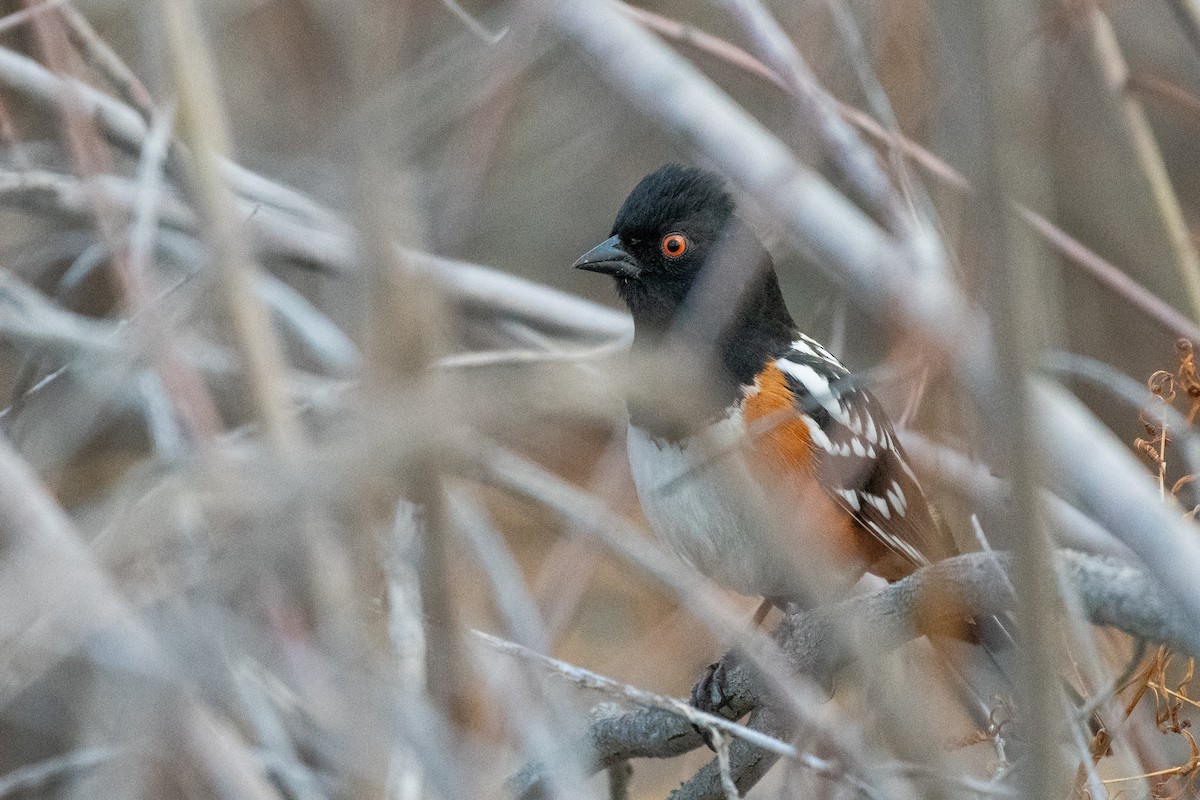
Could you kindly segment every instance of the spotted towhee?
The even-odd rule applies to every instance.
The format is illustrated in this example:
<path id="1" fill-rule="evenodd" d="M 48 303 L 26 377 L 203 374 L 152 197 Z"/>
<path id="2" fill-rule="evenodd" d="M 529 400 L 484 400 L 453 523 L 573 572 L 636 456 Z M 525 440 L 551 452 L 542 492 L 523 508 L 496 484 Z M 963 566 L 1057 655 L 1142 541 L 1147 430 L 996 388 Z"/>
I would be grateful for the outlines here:
<path id="1" fill-rule="evenodd" d="M 783 608 L 796 601 L 805 607 L 847 590 L 867 572 L 895 582 L 928 563 L 956 554 L 954 542 L 938 523 L 883 408 L 832 353 L 797 328 L 785 304 L 769 253 L 737 212 L 731 195 L 717 174 L 670 164 L 643 178 L 618 211 L 610 237 L 576 260 L 574 267 L 612 276 L 632 313 L 635 331 L 631 357 L 649 356 L 655 378 L 674 364 L 686 391 L 674 392 L 680 385 L 629 396 L 628 459 L 644 512 L 656 534 L 696 569 L 729 588 Z M 983 643 L 989 652 L 1012 641 L 996 619 L 975 620 L 964 610 L 960 629 L 931 631 L 938 637 Z M 719 662 L 693 690 L 693 702 L 708 711 L 721 710 L 725 666 Z M 684 402 L 682 394 L 703 395 L 705 403 Z"/>
<path id="2" fill-rule="evenodd" d="M 782 296 L 769 253 L 738 215 L 732 197 L 717 174 L 670 164 L 643 178 L 621 206 L 610 237 L 576 261 L 574 267 L 612 276 L 634 319 L 634 356 L 681 342 L 706 356 L 710 369 L 695 371 L 712 403 L 690 423 L 672 419 L 644 401 L 631 400 L 627 447 L 630 465 L 645 514 L 657 535 L 701 572 L 737 592 L 764 596 L 778 605 L 811 595 L 812 580 L 849 586 L 867 572 L 895 581 L 922 565 L 953 553 L 881 405 L 826 348 L 797 329 Z"/>

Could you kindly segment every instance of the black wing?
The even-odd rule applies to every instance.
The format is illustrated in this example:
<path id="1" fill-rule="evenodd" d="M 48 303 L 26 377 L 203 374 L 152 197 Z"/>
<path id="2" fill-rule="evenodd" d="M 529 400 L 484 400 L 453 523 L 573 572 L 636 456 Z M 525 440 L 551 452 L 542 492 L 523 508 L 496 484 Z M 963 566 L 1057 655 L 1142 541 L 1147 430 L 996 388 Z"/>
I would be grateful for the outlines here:
<path id="1" fill-rule="evenodd" d="M 886 414 L 879 402 L 866 390 L 857 386 L 850 372 L 821 345 L 804 335 L 793 344 L 791 351 L 775 362 L 786 377 L 812 434 L 818 476 L 825 489 L 868 533 L 916 567 L 949 554 L 923 491 L 907 460 Z"/>

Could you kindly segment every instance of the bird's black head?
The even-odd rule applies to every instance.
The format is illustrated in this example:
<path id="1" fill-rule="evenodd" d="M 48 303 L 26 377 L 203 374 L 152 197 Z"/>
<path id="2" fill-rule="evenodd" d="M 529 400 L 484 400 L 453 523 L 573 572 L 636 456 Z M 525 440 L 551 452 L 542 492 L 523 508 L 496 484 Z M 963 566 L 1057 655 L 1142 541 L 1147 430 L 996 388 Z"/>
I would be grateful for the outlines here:
<path id="1" fill-rule="evenodd" d="M 618 213 L 609 238 L 577 260 L 574 267 L 610 275 L 615 279 L 620 296 L 629 306 L 639 328 L 666 328 L 682 308 L 693 285 L 733 219 L 734 203 L 719 176 L 702 170 L 676 165 L 667 165 L 643 178 L 624 202 Z"/>
<path id="2" fill-rule="evenodd" d="M 702 332 L 739 381 L 766 353 L 790 342 L 793 324 L 782 299 L 769 255 L 748 227 L 735 215 L 735 202 L 719 175 L 696 168 L 668 164 L 645 177 L 632 191 L 618 212 L 610 237 L 577 260 L 574 267 L 613 276 L 620 295 L 630 309 L 635 323 L 635 346 L 653 344 L 685 313 L 692 315 L 693 328 L 713 327 Z M 692 293 L 702 283 L 706 291 Z"/>

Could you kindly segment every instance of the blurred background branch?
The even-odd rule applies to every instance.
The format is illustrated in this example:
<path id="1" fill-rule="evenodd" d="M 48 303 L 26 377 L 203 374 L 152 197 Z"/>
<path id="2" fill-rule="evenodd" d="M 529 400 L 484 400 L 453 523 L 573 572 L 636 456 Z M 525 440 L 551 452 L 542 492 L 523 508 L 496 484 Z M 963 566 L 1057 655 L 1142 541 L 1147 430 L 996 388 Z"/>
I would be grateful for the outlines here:
<path id="1" fill-rule="evenodd" d="M 0 2 L 0 556 L 0 794 L 16 797 L 626 797 L 766 795 L 901 797 L 1091 793 L 1185 794 L 1196 771 L 1190 657 L 1200 650 L 1194 430 L 1200 386 L 1185 340 L 1197 341 L 1197 32 L 1191 2 L 1017 3 L 981 12 L 931 0 L 720 4 L 402 0 L 106 3 Z M 797 321 L 864 375 L 895 417 L 913 411 L 902 440 L 961 547 L 987 550 L 933 566 L 889 587 L 865 582 L 851 600 L 750 626 L 751 600 L 719 591 L 645 538 L 625 465 L 621 395 L 646 389 L 667 366 L 624 365 L 632 325 L 609 291 L 566 268 L 610 227 L 618 202 L 650 168 L 681 159 L 720 170 L 770 244 Z M 916 623 L 976 612 L 1010 611 L 1009 575 L 1026 600 L 1017 648 L 1042 699 L 1011 704 L 971 685 L 984 667 L 931 652 Z M 677 705 L 706 664 L 729 647 L 739 652 L 727 725 Z M 1040 773 L 1009 731 L 1035 725 Z M 517 644 L 481 649 L 471 630 L 496 631 Z M 721 728 L 714 760 L 691 722 Z M 598 707 L 577 685 L 612 691 Z M 963 709 L 972 691 L 986 719 Z"/>

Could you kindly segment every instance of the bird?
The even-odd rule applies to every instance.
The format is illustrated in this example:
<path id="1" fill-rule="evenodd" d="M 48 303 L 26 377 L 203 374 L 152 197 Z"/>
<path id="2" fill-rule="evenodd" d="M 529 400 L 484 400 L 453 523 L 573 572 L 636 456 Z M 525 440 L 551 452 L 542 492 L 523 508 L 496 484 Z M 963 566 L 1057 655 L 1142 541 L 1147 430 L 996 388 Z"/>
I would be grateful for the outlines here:
<path id="1" fill-rule="evenodd" d="M 695 349 L 709 351 L 711 367 L 695 379 L 711 397 L 707 412 L 685 424 L 631 400 L 627 440 L 629 463 L 642 507 L 654 532 L 692 566 L 735 591 L 783 600 L 798 593 L 792 576 L 771 567 L 754 547 L 756 509 L 742 507 L 758 501 L 804 500 L 808 506 L 788 509 L 794 523 L 822 540 L 794 542 L 796 549 L 821 552 L 855 581 L 866 571 L 894 582 L 947 553 L 948 544 L 883 406 L 827 348 L 799 329 L 788 311 L 769 252 L 739 215 L 731 193 L 721 176 L 699 168 L 669 163 L 640 180 L 619 209 L 609 237 L 575 261 L 575 268 L 611 276 L 634 321 L 633 355 L 648 354 L 663 346 L 671 333 L 704 329 L 707 319 L 685 319 L 723 308 Z M 747 469 L 716 473 L 700 457 L 737 443 Z M 740 271 L 740 279 L 706 282 L 735 288 L 710 303 L 698 296 L 712 271 Z M 750 479 L 732 487 L 721 486 L 721 479 Z"/>
<path id="2" fill-rule="evenodd" d="M 628 398 L 627 450 L 630 469 L 644 514 L 655 535 L 692 567 L 723 586 L 785 609 L 790 602 L 809 607 L 831 593 L 845 592 L 867 572 L 894 582 L 927 564 L 955 553 L 952 539 L 944 531 L 880 401 L 828 349 L 799 329 L 787 308 L 770 253 L 742 215 L 726 182 L 718 174 L 697 167 L 668 164 L 642 178 L 619 208 L 609 236 L 575 261 L 574 268 L 610 276 L 633 318 L 632 358 L 659 356 L 678 363 L 686 393 L 704 397 L 672 414 L 670 397 Z"/>

